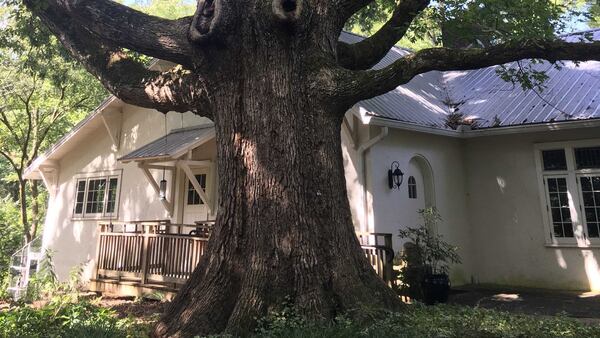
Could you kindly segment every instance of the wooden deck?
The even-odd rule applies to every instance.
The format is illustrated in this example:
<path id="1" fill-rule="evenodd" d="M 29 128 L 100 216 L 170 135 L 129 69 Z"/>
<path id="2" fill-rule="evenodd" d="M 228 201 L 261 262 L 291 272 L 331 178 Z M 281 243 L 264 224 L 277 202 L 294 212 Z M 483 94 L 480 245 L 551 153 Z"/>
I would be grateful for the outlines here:
<path id="1" fill-rule="evenodd" d="M 92 291 L 104 292 L 130 296 L 139 296 L 157 291 L 161 291 L 169 297 L 174 295 L 190 276 L 204 253 L 213 224 L 211 221 L 193 225 L 173 224 L 166 221 L 100 222 L 97 249 L 97 263 L 95 277 L 89 286 Z M 394 252 L 392 248 L 392 234 L 357 233 L 358 237 L 366 256 L 380 277 L 389 283 L 392 278 Z"/>

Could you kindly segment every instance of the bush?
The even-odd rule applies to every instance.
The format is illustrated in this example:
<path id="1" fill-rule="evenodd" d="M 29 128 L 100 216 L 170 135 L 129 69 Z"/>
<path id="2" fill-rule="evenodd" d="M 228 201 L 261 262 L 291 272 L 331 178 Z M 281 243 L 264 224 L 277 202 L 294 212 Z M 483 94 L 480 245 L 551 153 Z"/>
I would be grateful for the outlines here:
<path id="1" fill-rule="evenodd" d="M 518 315 L 491 310 L 449 305 L 443 305 L 426 307 L 421 305 L 411 305 L 403 312 L 390 314 L 379 320 L 375 320 L 367 325 L 359 325 L 347 319 L 339 318 L 333 323 L 325 324 L 317 324 L 300 321 L 296 318 L 290 318 L 290 322 L 287 326 L 285 317 L 277 316 L 273 325 L 262 326 L 257 332 L 257 337 L 370 337 L 416 337 L 481 338 L 538 337 L 600 337 L 600 326 L 592 326 L 583 324 L 573 319 L 565 317 L 540 317 L 524 315 Z"/>
<path id="2" fill-rule="evenodd" d="M 12 308 L 8 311 L 0 312 L 0 337 L 17 337 L 30 338 L 47 337 L 51 338 L 68 337 L 84 337 L 88 338 L 113 337 L 148 337 L 148 328 L 140 324 L 136 324 L 132 319 L 118 319 L 114 311 L 100 307 L 86 301 L 74 303 L 52 302 L 40 308 L 35 308 L 25 305 Z"/>

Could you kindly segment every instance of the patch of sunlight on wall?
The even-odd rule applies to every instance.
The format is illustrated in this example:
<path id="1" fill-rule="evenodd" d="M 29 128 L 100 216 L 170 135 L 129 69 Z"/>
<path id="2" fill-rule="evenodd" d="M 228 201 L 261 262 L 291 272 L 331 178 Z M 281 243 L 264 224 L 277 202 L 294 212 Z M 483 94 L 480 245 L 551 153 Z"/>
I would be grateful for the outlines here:
<path id="1" fill-rule="evenodd" d="M 82 242 L 81 240 L 82 234 L 84 230 L 84 222 L 74 222 L 73 225 L 73 236 L 75 240 L 77 243 L 81 243 Z"/>
<path id="2" fill-rule="evenodd" d="M 559 250 L 555 250 L 556 257 L 558 265 L 563 269 L 567 269 L 568 266 L 562 252 L 562 250 L 558 249 Z"/>
<path id="3" fill-rule="evenodd" d="M 496 178 L 498 186 L 500 190 L 504 195 L 505 192 L 506 184 L 506 180 L 502 177 L 498 176 Z"/>
<path id="4" fill-rule="evenodd" d="M 595 292 L 600 290 L 600 273 L 597 261 L 592 251 L 590 250 L 582 250 L 582 255 L 584 259 L 584 264 L 590 287 L 590 291 Z"/>

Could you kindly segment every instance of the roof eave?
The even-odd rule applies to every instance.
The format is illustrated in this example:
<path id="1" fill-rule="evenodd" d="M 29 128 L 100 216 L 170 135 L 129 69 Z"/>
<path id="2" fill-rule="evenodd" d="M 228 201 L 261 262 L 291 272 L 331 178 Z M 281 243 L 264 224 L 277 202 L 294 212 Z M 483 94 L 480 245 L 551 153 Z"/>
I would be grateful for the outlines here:
<path id="1" fill-rule="evenodd" d="M 127 155 L 117 159 L 119 161 L 123 163 L 137 162 L 152 161 L 169 161 L 176 160 L 185 155 L 189 151 L 198 147 L 215 138 L 216 134 L 214 129 L 211 125 L 206 128 L 213 128 L 213 129 L 206 134 L 201 137 L 196 141 L 186 145 L 179 148 L 171 154 L 164 154 L 156 156 L 139 157 L 131 158 L 127 158 Z"/>
<path id="2" fill-rule="evenodd" d="M 100 115 L 102 111 L 119 100 L 113 95 L 112 95 L 107 98 L 85 118 L 73 127 L 70 132 L 65 135 L 55 143 L 43 154 L 37 157 L 24 171 L 24 178 L 30 179 L 27 177 L 35 177 L 34 179 L 41 179 L 37 178 L 39 175 L 34 174 L 47 160 L 51 159 L 52 155 L 71 140 L 74 137 L 91 121 Z"/>
<path id="3" fill-rule="evenodd" d="M 456 138 L 472 138 L 490 136 L 542 132 L 600 127 L 600 118 L 581 120 L 576 120 L 553 122 L 534 124 L 528 124 L 479 129 L 463 130 L 453 130 L 427 126 L 380 117 L 366 114 L 363 108 L 361 108 L 361 119 L 364 124 L 386 127 L 397 129 L 431 134 Z"/>

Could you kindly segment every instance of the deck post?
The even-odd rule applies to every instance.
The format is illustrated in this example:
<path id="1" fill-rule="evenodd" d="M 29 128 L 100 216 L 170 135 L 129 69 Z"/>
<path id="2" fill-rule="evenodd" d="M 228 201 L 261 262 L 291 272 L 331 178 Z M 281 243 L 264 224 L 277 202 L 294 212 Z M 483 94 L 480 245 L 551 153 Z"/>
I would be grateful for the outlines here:
<path id="1" fill-rule="evenodd" d="M 391 250 L 391 256 L 388 251 L 385 254 L 385 258 L 386 262 L 384 264 L 384 279 L 390 286 L 393 282 L 393 260 L 394 256 L 392 240 L 392 234 L 384 234 L 384 246 L 390 250 Z"/>
<path id="2" fill-rule="evenodd" d="M 149 252 L 148 248 L 149 244 L 149 237 L 147 232 L 146 231 L 146 226 L 142 224 L 142 234 L 143 238 L 142 251 L 142 257 L 141 255 L 142 260 L 141 265 L 142 263 L 141 270 L 141 284 L 143 285 L 147 283 L 148 267 L 148 258 Z"/>
<path id="3" fill-rule="evenodd" d="M 95 275 L 95 280 L 98 280 L 100 276 L 99 272 L 100 268 L 100 262 L 101 256 L 100 256 L 102 241 L 102 235 L 104 232 L 104 225 L 103 223 L 99 223 L 98 228 L 98 241 L 96 250 Z"/>

